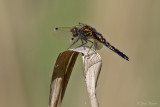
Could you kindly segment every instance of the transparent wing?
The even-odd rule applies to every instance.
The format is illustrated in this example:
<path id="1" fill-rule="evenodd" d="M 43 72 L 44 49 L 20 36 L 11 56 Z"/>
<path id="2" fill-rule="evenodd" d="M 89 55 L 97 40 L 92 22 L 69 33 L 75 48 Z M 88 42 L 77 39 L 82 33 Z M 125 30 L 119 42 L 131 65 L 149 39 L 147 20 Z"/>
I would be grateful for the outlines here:
<path id="1" fill-rule="evenodd" d="M 100 50 L 103 46 L 104 45 L 95 39 L 94 40 L 93 44 L 94 42 L 94 46 L 95 50 Z"/>
<path id="2" fill-rule="evenodd" d="M 69 49 L 73 49 L 78 47 L 82 45 L 82 43 L 79 37 L 75 37 L 70 40 L 70 45 Z"/>
<path id="3" fill-rule="evenodd" d="M 62 39 L 66 39 L 71 40 L 73 37 L 70 31 L 71 29 L 71 27 L 58 27 L 54 29 L 53 35 L 57 37 Z"/>
<path id="4" fill-rule="evenodd" d="M 56 28 L 55 28 L 53 33 L 54 35 L 55 36 L 59 38 L 65 39 L 69 39 L 69 40 L 73 38 L 72 33 L 70 31 L 73 27 L 58 27 Z M 85 24 L 79 23 L 78 25 L 74 26 L 75 27 L 80 28 L 84 26 L 85 25 L 87 24 Z"/>
<path id="5" fill-rule="evenodd" d="M 79 23 L 78 27 L 79 26 L 83 26 L 88 25 L 80 22 Z"/>
<path id="6" fill-rule="evenodd" d="M 74 48 L 79 47 L 77 46 L 81 45 L 81 43 L 78 39 L 78 37 L 73 37 L 71 31 L 70 33 L 71 27 L 57 27 L 59 28 L 55 28 L 54 31 L 53 35 L 58 38 L 62 39 L 69 42 L 68 47 L 68 48 Z M 73 44 L 74 42 L 74 45 L 72 45 Z M 73 46 L 71 47 L 71 46 L 71 45 Z"/>

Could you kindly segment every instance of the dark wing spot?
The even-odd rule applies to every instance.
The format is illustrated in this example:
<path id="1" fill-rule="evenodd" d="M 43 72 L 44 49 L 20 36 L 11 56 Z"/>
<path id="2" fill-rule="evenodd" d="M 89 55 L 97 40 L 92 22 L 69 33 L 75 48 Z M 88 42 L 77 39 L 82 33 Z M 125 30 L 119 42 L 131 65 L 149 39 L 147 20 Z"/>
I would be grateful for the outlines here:
<path id="1" fill-rule="evenodd" d="M 58 28 L 55 28 L 55 30 L 58 30 Z"/>

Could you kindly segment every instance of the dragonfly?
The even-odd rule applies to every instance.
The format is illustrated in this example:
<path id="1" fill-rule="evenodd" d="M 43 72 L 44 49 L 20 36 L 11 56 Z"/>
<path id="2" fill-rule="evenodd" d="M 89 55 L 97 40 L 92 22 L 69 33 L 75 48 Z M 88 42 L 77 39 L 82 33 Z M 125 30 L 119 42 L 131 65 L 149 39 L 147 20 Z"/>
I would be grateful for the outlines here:
<path id="1" fill-rule="evenodd" d="M 63 38 L 70 38 L 72 42 L 71 43 L 69 48 L 72 48 L 79 40 L 81 43 L 81 44 L 77 46 L 80 47 L 84 46 L 89 42 L 91 44 L 90 47 L 91 49 L 94 45 L 94 49 L 97 50 L 101 49 L 103 45 L 107 47 L 111 50 L 116 53 L 123 58 L 129 61 L 129 57 L 122 52 L 120 51 L 112 45 L 105 39 L 101 33 L 100 33 L 94 28 L 86 24 L 80 23 L 78 25 L 71 27 L 58 27 L 54 29 L 54 34 L 58 36 L 62 36 L 63 34 Z"/>

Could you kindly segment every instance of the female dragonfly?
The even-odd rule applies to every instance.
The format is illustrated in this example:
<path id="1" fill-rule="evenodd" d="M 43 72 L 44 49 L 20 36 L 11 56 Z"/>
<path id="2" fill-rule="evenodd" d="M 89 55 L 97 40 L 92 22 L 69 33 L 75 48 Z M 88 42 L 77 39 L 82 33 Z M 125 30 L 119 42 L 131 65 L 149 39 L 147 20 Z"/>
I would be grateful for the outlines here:
<path id="1" fill-rule="evenodd" d="M 105 45 L 107 47 L 111 50 L 116 53 L 123 58 L 129 61 L 129 58 L 124 54 L 109 43 L 103 36 L 103 35 L 98 32 L 97 31 L 96 29 L 86 24 L 79 23 L 79 25 L 72 27 L 63 27 L 55 28 L 54 33 L 54 34 L 58 36 L 63 35 L 65 35 L 71 38 L 73 42 L 71 44 L 69 48 L 70 48 L 75 45 L 78 41 L 81 41 L 81 45 L 80 45 L 77 47 L 83 46 L 89 42 L 91 43 L 90 49 L 93 45 L 96 51 L 96 49 L 101 49 L 101 44 Z M 68 34 L 70 35 L 67 35 Z"/>

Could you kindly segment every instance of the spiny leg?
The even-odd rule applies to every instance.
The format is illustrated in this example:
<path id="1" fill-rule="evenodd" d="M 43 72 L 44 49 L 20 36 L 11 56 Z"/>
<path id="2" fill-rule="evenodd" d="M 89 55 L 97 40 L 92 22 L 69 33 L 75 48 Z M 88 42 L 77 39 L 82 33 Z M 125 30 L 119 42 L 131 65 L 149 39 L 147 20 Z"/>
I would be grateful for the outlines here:
<path id="1" fill-rule="evenodd" d="M 95 50 L 96 52 L 97 46 L 97 42 L 92 43 L 94 44 Z"/>
<path id="2" fill-rule="evenodd" d="M 91 44 L 90 48 L 89 46 L 89 51 L 86 53 L 88 54 L 92 47 L 94 43 L 94 42 L 87 39 L 86 42 L 90 42 Z"/>
<path id="3" fill-rule="evenodd" d="M 71 48 L 77 41 L 78 43 L 79 38 L 80 39 L 82 44 L 76 47 L 77 49 L 77 47 L 81 47 L 85 45 L 85 44 L 88 42 L 84 40 L 83 42 L 83 39 L 80 37 L 78 38 L 71 44 L 69 48 Z"/>
<path id="4" fill-rule="evenodd" d="M 80 38 L 79 36 L 70 46 L 68 49 L 70 49 Z"/>
<path id="5" fill-rule="evenodd" d="M 81 41 L 82 44 L 77 47 L 81 47 L 84 46 L 87 42 L 85 40 L 83 41 L 82 37 L 81 39 L 80 37 Z"/>
<path id="6" fill-rule="evenodd" d="M 81 40 L 82 43 L 79 47 L 83 46 L 88 42 L 86 41 L 85 40 L 83 41 L 82 37 Z M 84 49 L 85 51 L 85 46 Z M 85 41 L 85 43 L 83 42 Z"/>

